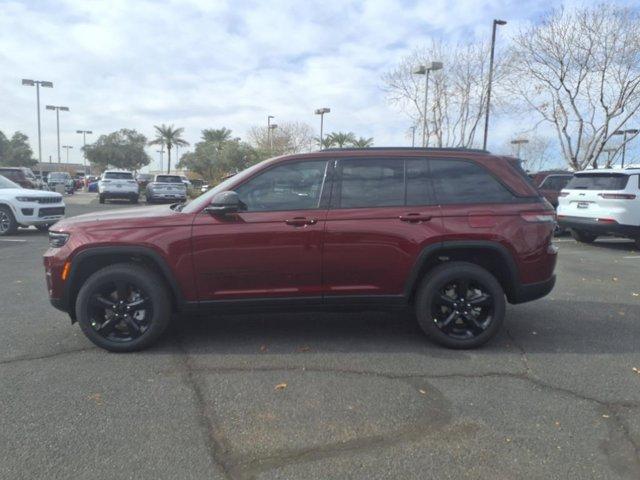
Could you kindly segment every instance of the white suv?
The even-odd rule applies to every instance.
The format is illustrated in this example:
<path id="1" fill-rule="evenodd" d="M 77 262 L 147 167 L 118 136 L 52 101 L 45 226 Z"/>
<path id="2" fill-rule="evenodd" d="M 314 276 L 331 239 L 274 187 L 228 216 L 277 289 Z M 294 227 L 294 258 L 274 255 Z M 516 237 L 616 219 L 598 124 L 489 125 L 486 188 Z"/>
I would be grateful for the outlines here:
<path id="1" fill-rule="evenodd" d="M 574 238 L 579 242 L 591 243 L 600 235 L 613 235 L 634 239 L 638 248 L 640 248 L 640 169 L 634 168 L 622 170 L 606 169 L 577 172 L 560 194 L 557 212 L 559 226 L 570 229 Z"/>
<path id="2" fill-rule="evenodd" d="M 139 186 L 132 173 L 127 171 L 106 170 L 102 175 L 98 183 L 99 202 L 104 204 L 106 199 L 127 199 L 132 203 L 138 203 L 139 195 Z"/>
<path id="3" fill-rule="evenodd" d="M 34 225 L 40 230 L 47 230 L 49 226 L 63 218 L 65 213 L 65 205 L 61 194 L 53 192 L 25 189 L 15 183 L 0 175 L 0 236 L 16 233 L 17 227 Z"/>

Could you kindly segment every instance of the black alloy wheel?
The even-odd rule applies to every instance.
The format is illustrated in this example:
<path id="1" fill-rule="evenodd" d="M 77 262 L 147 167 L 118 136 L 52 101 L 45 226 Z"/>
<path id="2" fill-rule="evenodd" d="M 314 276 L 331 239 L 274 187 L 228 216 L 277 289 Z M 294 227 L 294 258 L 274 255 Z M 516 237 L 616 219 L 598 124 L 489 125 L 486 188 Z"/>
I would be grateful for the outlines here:
<path id="1" fill-rule="evenodd" d="M 15 233 L 18 226 L 11 210 L 6 206 L 0 206 L 0 236 L 2 236 Z"/>

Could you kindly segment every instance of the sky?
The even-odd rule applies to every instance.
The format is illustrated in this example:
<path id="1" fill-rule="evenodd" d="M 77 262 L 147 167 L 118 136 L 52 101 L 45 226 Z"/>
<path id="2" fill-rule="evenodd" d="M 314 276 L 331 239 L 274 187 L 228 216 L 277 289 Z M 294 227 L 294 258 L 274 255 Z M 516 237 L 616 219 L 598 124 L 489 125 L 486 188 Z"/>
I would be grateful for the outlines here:
<path id="1" fill-rule="evenodd" d="M 545 11 L 562 2 L 522 0 L 402 0 L 248 1 L 196 0 L 176 1 L 0 0 L 0 128 L 7 136 L 18 130 L 28 135 L 37 156 L 36 88 L 21 86 L 21 78 L 53 81 L 54 89 L 41 89 L 43 142 L 43 159 L 56 158 L 56 113 L 43 109 L 46 104 L 69 106 L 70 112 L 60 112 L 61 143 L 71 145 L 70 161 L 81 162 L 82 137 L 75 132 L 80 128 L 94 131 L 93 139 L 121 128 L 133 128 L 152 138 L 154 125 L 165 123 L 185 128 L 185 139 L 192 144 L 198 141 L 201 129 L 227 127 L 244 139 L 250 127 L 266 124 L 268 114 L 276 116 L 274 122 L 303 121 L 319 129 L 319 118 L 312 113 L 317 107 L 330 107 L 332 112 L 325 117 L 325 131 L 353 131 L 357 136 L 374 137 L 376 145 L 408 145 L 409 118 L 388 102 L 381 77 L 415 48 L 428 43 L 432 37 L 455 41 L 489 37 L 494 17 L 509 21 L 499 34 L 506 36 L 530 22 L 536 22 Z M 492 124 L 489 148 L 501 148 L 513 134 L 513 123 L 498 117 Z M 156 147 L 149 147 L 153 168 L 160 165 Z"/>

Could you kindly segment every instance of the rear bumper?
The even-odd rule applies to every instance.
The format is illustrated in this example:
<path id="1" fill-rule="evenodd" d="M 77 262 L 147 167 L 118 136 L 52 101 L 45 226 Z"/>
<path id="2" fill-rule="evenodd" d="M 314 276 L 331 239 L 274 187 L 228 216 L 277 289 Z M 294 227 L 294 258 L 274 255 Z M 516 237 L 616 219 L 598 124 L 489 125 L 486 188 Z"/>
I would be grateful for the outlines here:
<path id="1" fill-rule="evenodd" d="M 511 296 L 510 303 L 515 304 L 523 303 L 535 300 L 543 297 L 550 293 L 554 287 L 556 282 L 556 276 L 555 274 L 545 281 L 529 284 L 520 284 L 515 290 Z"/>
<path id="2" fill-rule="evenodd" d="M 53 307 L 63 312 L 68 313 L 67 310 L 66 305 L 63 299 L 57 298 L 49 298 L 50 302 Z"/>
<path id="3" fill-rule="evenodd" d="M 111 198 L 116 199 L 120 198 L 123 199 L 136 198 L 140 195 L 138 191 L 106 191 L 99 194 L 105 198 Z"/>
<path id="4" fill-rule="evenodd" d="M 561 227 L 583 231 L 600 235 L 613 235 L 632 238 L 640 238 L 640 226 L 627 225 L 616 223 L 607 223 L 601 222 L 596 218 L 565 216 L 558 217 L 558 218 L 558 223 Z"/>

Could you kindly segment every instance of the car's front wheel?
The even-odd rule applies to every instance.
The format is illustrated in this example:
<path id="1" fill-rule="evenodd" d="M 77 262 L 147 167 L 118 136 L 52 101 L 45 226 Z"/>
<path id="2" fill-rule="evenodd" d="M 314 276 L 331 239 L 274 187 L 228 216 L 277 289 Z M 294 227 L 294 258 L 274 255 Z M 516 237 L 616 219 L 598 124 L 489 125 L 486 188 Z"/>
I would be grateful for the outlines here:
<path id="1" fill-rule="evenodd" d="M 117 352 L 126 352 L 140 350 L 148 347 L 154 343 L 164 331 L 170 321 L 171 309 L 168 292 L 162 279 L 154 272 L 141 266 L 122 263 L 103 268 L 91 275 L 81 288 L 76 301 L 76 315 L 83 333 L 95 344 L 107 350 Z"/>
<path id="2" fill-rule="evenodd" d="M 0 206 L 0 236 L 12 234 L 16 232 L 18 225 L 14 216 L 12 212 L 8 206 Z"/>
<path id="3" fill-rule="evenodd" d="M 426 276 L 417 293 L 415 306 L 418 322 L 427 336 L 436 342 L 449 348 L 462 349 L 478 347 L 490 340 L 501 327 L 505 316 L 505 298 L 503 288 L 492 274 L 480 266 L 465 262 L 447 262 L 431 270 Z"/>
<path id="4" fill-rule="evenodd" d="M 49 224 L 40 224 L 36 225 L 36 227 L 39 231 L 44 232 L 48 231 L 51 225 Z"/>
<path id="5" fill-rule="evenodd" d="M 572 237 L 577 241 L 583 243 L 592 243 L 597 239 L 597 235 L 595 234 L 579 230 L 576 230 L 572 229 L 571 232 Z"/>

